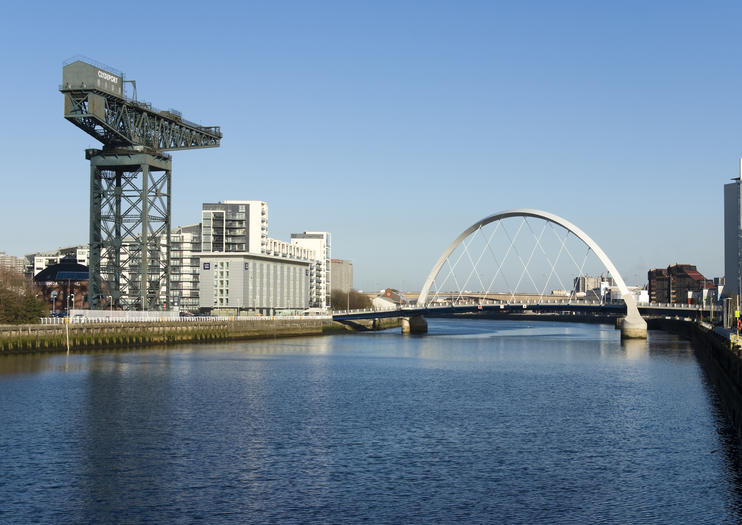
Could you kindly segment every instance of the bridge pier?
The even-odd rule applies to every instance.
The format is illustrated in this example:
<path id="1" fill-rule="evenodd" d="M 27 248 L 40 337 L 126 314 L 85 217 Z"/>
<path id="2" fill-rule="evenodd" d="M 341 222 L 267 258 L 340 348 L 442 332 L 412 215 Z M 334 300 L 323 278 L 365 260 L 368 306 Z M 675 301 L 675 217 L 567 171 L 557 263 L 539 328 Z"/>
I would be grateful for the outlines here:
<path id="1" fill-rule="evenodd" d="M 647 339 L 647 322 L 637 313 L 634 315 L 629 314 L 621 320 L 621 324 L 620 326 L 622 339 Z"/>
<path id="2" fill-rule="evenodd" d="M 417 316 L 413 317 L 402 317 L 402 334 L 424 334 L 428 332 L 428 326 L 426 321 L 423 316 Z"/>

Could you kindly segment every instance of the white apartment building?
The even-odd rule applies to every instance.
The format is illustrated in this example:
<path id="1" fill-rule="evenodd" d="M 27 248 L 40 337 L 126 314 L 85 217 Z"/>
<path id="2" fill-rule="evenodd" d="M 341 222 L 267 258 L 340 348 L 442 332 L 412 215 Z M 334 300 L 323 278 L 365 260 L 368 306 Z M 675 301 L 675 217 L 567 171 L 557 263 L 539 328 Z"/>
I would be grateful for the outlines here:
<path id="1" fill-rule="evenodd" d="M 303 233 L 291 233 L 291 243 L 314 252 L 316 257 L 314 267 L 310 273 L 311 279 L 311 295 L 310 300 L 311 306 L 319 308 L 327 308 L 329 305 L 329 297 L 331 290 L 331 235 L 327 232 L 303 232 Z"/>
<path id="2" fill-rule="evenodd" d="M 288 311 L 297 312 L 310 307 L 327 307 L 329 291 L 329 234 L 313 232 L 293 235 L 290 243 L 268 237 L 268 205 L 263 201 L 231 200 L 218 203 L 203 203 L 202 208 L 201 250 L 197 255 L 200 260 L 198 282 L 198 307 L 206 309 L 226 309 L 271 315 Z M 174 259 L 171 250 L 171 264 Z"/>
<path id="3" fill-rule="evenodd" d="M 185 310 L 193 310 L 199 308 L 199 254 L 201 250 L 201 224 L 182 226 L 171 231 L 170 288 L 170 299 L 169 304 L 174 308 Z"/>
<path id="4" fill-rule="evenodd" d="M 199 303 L 202 308 L 233 313 L 246 312 L 250 314 L 273 315 L 302 313 L 309 306 L 310 284 L 310 268 L 313 264 L 313 260 L 301 260 L 240 252 L 213 252 L 201 254 L 199 273 Z"/>
<path id="5" fill-rule="evenodd" d="M 268 238 L 268 205 L 262 201 L 225 201 L 220 203 L 203 203 L 201 217 L 202 223 L 202 252 L 231 252 L 264 253 Z"/>

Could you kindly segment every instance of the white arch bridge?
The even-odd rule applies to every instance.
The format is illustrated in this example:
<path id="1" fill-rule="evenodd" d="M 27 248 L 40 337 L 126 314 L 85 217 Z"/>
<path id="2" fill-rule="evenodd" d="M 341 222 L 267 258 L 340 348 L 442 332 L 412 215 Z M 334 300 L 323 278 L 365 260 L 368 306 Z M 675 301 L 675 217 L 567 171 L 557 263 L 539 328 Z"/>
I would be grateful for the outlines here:
<path id="1" fill-rule="evenodd" d="M 494 214 L 478 221 L 462 232 L 441 255 L 427 277 L 416 304 L 386 309 L 335 313 L 332 319 L 343 322 L 373 318 L 404 317 L 403 331 L 424 332 L 428 329 L 423 317 L 473 313 L 495 316 L 530 313 L 549 314 L 544 321 L 559 316 L 589 315 L 622 318 L 621 333 L 624 338 L 646 338 L 647 325 L 642 315 L 677 315 L 680 310 L 685 315 L 698 315 L 699 307 L 694 305 L 655 305 L 638 308 L 633 294 L 613 263 L 595 241 L 576 225 L 554 214 L 534 209 L 513 209 Z M 605 295 L 609 287 L 617 289 L 622 299 L 612 301 Z"/>

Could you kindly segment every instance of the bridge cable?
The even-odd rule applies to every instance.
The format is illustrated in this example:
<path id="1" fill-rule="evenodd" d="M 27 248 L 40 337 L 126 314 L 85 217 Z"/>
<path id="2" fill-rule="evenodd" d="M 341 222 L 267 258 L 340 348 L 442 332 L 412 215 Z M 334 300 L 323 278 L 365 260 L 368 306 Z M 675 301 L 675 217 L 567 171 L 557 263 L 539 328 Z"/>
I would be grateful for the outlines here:
<path id="1" fill-rule="evenodd" d="M 513 290 L 511 296 L 511 300 L 514 300 L 515 294 L 517 293 L 517 289 L 520 285 L 524 277 L 526 273 L 537 291 L 538 288 L 528 270 L 528 265 L 529 264 L 533 254 L 533 249 L 529 258 L 529 263 L 527 264 L 524 262 L 522 257 L 517 247 L 514 247 L 514 250 L 520 261 L 523 266 L 523 270 L 520 275 L 519 279 L 516 285 L 516 289 Z M 526 222 L 525 216 L 523 218 L 523 222 L 520 226 L 519 231 Z M 514 242 L 512 239 L 510 243 Z"/>
<path id="2" fill-rule="evenodd" d="M 479 273 L 478 268 L 479 263 L 483 256 L 486 251 L 486 244 L 485 246 L 477 259 L 476 264 L 473 260 L 468 250 L 466 250 L 469 261 L 472 265 L 472 269 L 467 278 L 462 289 L 458 292 L 460 293 L 459 297 L 462 297 L 463 290 L 468 289 L 469 282 L 475 273 L 477 278 L 482 289 L 484 289 L 484 284 Z M 482 226 L 477 231 L 477 235 L 479 235 L 482 229 Z"/>

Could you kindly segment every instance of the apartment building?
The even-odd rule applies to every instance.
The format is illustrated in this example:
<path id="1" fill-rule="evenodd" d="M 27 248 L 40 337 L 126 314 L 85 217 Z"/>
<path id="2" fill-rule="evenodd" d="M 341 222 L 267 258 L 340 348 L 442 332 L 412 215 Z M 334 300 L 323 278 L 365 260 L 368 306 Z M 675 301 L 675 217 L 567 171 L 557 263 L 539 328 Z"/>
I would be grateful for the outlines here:
<path id="1" fill-rule="evenodd" d="M 201 251 L 202 229 L 201 224 L 176 227 L 171 233 L 170 302 L 172 307 L 184 310 L 194 310 L 199 308 L 199 265 L 200 259 L 198 255 Z"/>
<path id="2" fill-rule="evenodd" d="M 329 233 L 309 232 L 291 235 L 291 242 L 285 242 L 268 237 L 268 206 L 264 201 L 230 200 L 217 203 L 202 204 L 201 251 L 196 254 L 200 261 L 198 268 L 198 305 L 200 309 L 230 310 L 268 315 L 300 312 L 309 307 L 326 308 L 329 301 Z"/>
<path id="3" fill-rule="evenodd" d="M 24 258 L 20 257 L 12 256 L 5 254 L 5 252 L 0 252 L 0 268 L 14 270 L 20 272 L 24 272 Z"/>
<path id="4" fill-rule="evenodd" d="M 331 235 L 327 232 L 303 232 L 303 233 L 291 233 L 291 244 L 293 244 L 312 251 L 315 253 L 315 262 L 310 272 L 310 285 L 311 289 L 310 302 L 312 307 L 321 308 L 325 308 L 329 307 L 331 288 Z"/>

